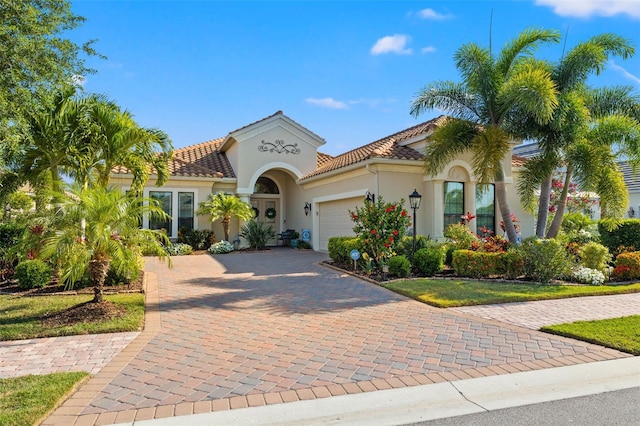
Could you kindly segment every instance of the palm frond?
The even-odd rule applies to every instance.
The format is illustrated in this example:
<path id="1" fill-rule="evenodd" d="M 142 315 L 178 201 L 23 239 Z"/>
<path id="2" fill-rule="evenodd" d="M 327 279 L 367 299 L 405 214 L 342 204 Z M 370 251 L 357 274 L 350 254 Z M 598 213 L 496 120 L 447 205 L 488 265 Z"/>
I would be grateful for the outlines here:
<path id="1" fill-rule="evenodd" d="M 477 126 L 473 123 L 466 121 L 455 119 L 451 119 L 435 131 L 431 137 L 425 151 L 424 162 L 424 170 L 427 175 L 433 176 L 441 172 L 446 165 L 458 155 L 470 149 L 471 142 L 478 132 Z"/>
<path id="2" fill-rule="evenodd" d="M 502 162 L 506 155 L 510 150 L 509 136 L 500 128 L 496 126 L 487 126 L 477 133 L 471 142 L 471 149 L 473 153 L 472 168 L 478 182 L 483 183 L 490 183 L 503 174 Z"/>
<path id="3" fill-rule="evenodd" d="M 434 109 L 442 110 L 452 117 L 470 121 L 478 121 L 478 100 L 476 96 L 466 91 L 462 84 L 446 81 L 442 81 L 433 83 L 422 89 L 412 101 L 410 112 L 415 118 L 424 112 Z"/>
<path id="4" fill-rule="evenodd" d="M 496 69 L 500 75 L 506 76 L 509 72 L 519 56 L 525 55 L 529 55 L 534 52 L 540 44 L 549 43 L 556 43 L 560 41 L 560 33 L 555 30 L 549 30 L 533 28 L 523 30 L 515 39 L 508 42 L 502 50 L 496 62 Z"/>
<path id="5" fill-rule="evenodd" d="M 523 170 L 519 177 L 517 185 L 517 190 L 522 206 L 528 211 L 534 213 L 538 200 L 536 193 L 545 179 L 551 176 L 558 167 L 560 158 L 551 151 L 528 159 L 523 168 Z"/>

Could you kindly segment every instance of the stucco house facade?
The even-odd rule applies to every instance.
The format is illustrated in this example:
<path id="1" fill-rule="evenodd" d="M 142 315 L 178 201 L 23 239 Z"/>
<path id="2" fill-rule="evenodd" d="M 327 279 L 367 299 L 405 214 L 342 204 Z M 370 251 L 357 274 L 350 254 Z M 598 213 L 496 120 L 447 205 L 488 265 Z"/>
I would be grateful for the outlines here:
<path id="1" fill-rule="evenodd" d="M 220 220 L 212 224 L 209 217 L 195 215 L 196 207 L 212 193 L 223 192 L 236 195 L 253 206 L 257 214 L 256 220 L 270 224 L 276 233 L 295 228 L 316 250 L 326 251 L 329 237 L 354 234 L 348 210 L 363 204 L 367 194 L 389 201 L 405 200 L 405 207 L 410 213 L 408 198 L 415 188 L 422 196 L 422 203 L 416 214 L 416 233 L 441 240 L 447 223 L 460 222 L 460 216 L 468 211 L 478 216 L 469 223 L 471 230 L 483 225 L 502 233 L 498 225 L 501 219 L 495 201 L 493 185 L 481 185 L 473 175 L 470 156 L 461 156 L 455 159 L 437 176 L 424 175 L 422 157 L 429 137 L 445 117 L 439 117 L 403 130 L 337 156 L 321 153 L 324 139 L 279 111 L 272 115 L 233 131 L 221 138 L 175 150 L 170 166 L 171 176 L 163 187 L 147 186 L 144 195 L 159 200 L 172 219 L 165 223 L 151 223 L 145 218 L 143 227 L 166 229 L 171 238 L 176 238 L 179 228 L 212 229 L 219 240 L 224 236 Z M 533 216 L 523 213 L 513 184 L 525 159 L 510 155 L 503 160 L 511 210 L 518 219 L 523 238 L 534 232 Z M 111 182 L 126 191 L 132 179 L 126 169 L 114 170 Z M 241 225 L 235 218 L 231 224 L 231 238 L 236 239 Z"/>

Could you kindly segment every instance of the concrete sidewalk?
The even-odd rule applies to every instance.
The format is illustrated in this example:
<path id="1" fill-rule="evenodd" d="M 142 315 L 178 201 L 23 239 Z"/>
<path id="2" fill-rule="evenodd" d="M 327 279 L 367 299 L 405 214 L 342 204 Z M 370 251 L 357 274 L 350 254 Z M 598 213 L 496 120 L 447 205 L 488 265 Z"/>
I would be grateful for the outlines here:
<path id="1" fill-rule="evenodd" d="M 513 373 L 541 371 L 584 365 L 597 370 L 600 361 L 634 358 L 614 350 L 460 312 L 430 307 L 319 264 L 327 255 L 283 248 L 266 252 L 233 254 L 222 256 L 188 256 L 175 258 L 172 270 L 155 261 L 148 261 L 145 330 L 107 365 L 45 421 L 46 425 L 93 425 L 127 423 L 167 419 L 169 425 L 189 418 L 184 415 L 234 416 L 242 409 L 253 407 L 284 415 L 290 410 L 298 411 L 312 401 L 322 415 L 343 399 L 349 407 L 361 399 L 371 409 L 382 391 L 410 391 L 446 383 L 433 389 L 449 388 L 462 381 L 480 378 L 513 377 Z"/>

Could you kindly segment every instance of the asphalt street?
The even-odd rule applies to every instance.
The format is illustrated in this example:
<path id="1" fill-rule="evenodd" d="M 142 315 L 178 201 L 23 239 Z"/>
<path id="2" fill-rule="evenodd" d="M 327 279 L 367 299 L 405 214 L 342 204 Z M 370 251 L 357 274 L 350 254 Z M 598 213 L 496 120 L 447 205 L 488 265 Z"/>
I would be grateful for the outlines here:
<path id="1" fill-rule="evenodd" d="M 580 397 L 547 402 L 473 414 L 423 422 L 413 423 L 413 425 L 420 426 L 536 426 L 577 425 L 586 426 L 624 426 L 638 424 L 640 417 L 640 387 L 627 389 Z"/>

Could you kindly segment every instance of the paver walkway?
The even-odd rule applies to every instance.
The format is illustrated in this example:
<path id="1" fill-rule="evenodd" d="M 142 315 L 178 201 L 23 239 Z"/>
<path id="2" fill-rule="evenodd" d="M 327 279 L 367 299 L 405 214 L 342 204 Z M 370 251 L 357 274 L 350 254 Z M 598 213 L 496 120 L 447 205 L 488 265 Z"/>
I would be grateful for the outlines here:
<path id="1" fill-rule="evenodd" d="M 147 262 L 149 282 L 145 331 L 49 418 L 43 424 L 107 424 L 294 401 L 537 369 L 626 357 L 630 355 L 597 346 L 448 310 L 433 308 L 393 293 L 380 287 L 315 264 L 327 256 L 314 252 L 277 249 L 266 252 L 231 254 L 217 257 L 203 256 L 176 257 L 172 270 L 154 260 Z"/>
<path id="2" fill-rule="evenodd" d="M 451 308 L 453 311 L 470 314 L 481 317 L 518 325 L 535 330 L 547 325 L 566 323 L 582 320 L 597 320 L 634 315 L 640 315 L 640 292 L 626 295 L 592 296 L 579 298 L 560 299 L 540 301 L 487 305 Z"/>
<path id="3" fill-rule="evenodd" d="M 85 371 L 95 375 L 116 356 L 125 347 L 141 333 L 137 332 L 90 335 L 70 336 L 0 342 L 0 378 L 17 377 L 31 374 L 40 375 L 58 372 Z"/>

